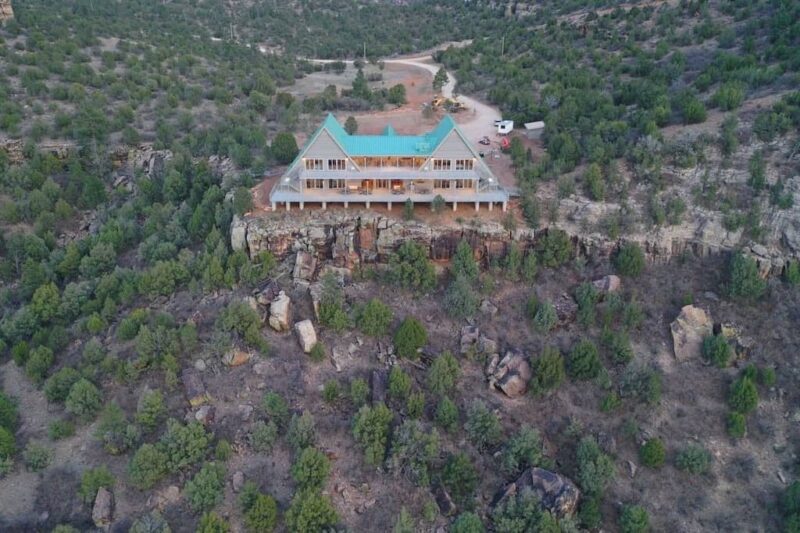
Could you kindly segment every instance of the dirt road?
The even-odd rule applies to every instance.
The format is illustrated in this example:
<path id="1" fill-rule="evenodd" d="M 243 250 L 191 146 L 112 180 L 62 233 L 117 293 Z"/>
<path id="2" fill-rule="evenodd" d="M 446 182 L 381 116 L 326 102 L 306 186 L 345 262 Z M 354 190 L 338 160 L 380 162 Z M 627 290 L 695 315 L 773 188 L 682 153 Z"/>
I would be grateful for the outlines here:
<path id="1" fill-rule="evenodd" d="M 494 121 L 501 118 L 500 110 L 473 98 L 459 94 L 458 98 L 463 102 L 467 109 L 461 113 L 454 115 L 460 129 L 471 142 L 475 143 L 484 136 L 494 139 L 496 131 L 494 127 Z M 384 59 L 385 64 L 401 65 L 426 70 L 434 76 L 440 67 L 433 60 L 431 55 L 413 57 Z M 453 98 L 457 81 L 454 75 L 448 71 L 448 82 L 442 87 L 442 95 L 448 98 Z M 318 63 L 331 63 L 339 60 L 313 59 L 307 60 Z M 353 64 L 353 60 L 343 61 L 348 64 Z"/>

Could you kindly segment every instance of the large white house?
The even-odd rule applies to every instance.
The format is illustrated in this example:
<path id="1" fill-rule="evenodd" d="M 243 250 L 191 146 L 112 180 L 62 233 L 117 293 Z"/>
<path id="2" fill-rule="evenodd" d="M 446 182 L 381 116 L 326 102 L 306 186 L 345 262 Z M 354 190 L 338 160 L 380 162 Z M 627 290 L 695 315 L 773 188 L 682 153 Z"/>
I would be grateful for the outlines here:
<path id="1" fill-rule="evenodd" d="M 418 135 L 398 135 L 389 124 L 380 135 L 349 135 L 330 113 L 270 192 L 270 200 L 274 209 L 283 204 L 288 211 L 294 203 L 302 209 L 308 204 L 320 205 L 323 210 L 330 204 L 364 204 L 368 209 L 373 202 L 385 203 L 390 210 L 393 203 L 432 203 L 438 196 L 455 209 L 459 203 L 473 204 L 477 211 L 483 203 L 490 211 L 496 204 L 506 210 L 509 195 L 499 184 L 497 179 L 465 137 L 450 116 L 445 116 L 432 131 Z"/>

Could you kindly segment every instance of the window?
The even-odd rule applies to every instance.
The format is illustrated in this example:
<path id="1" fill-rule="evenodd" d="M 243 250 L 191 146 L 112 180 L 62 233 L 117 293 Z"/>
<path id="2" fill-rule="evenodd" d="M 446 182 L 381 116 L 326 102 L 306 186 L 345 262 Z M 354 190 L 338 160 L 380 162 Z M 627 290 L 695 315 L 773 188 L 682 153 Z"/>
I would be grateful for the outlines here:
<path id="1" fill-rule="evenodd" d="M 306 188 L 309 189 L 323 189 L 324 187 L 324 180 L 320 179 L 313 179 L 309 180 L 306 180 Z"/>
<path id="2" fill-rule="evenodd" d="M 332 179 L 328 180 L 328 188 L 331 189 L 343 189 L 345 186 L 345 180 L 343 179 Z"/>
<path id="3" fill-rule="evenodd" d="M 468 185 L 471 180 L 455 180 L 455 188 L 458 189 L 462 189 L 467 188 Z"/>
<path id="4" fill-rule="evenodd" d="M 382 189 L 389 189 L 389 180 L 383 179 L 377 179 L 375 183 L 375 188 Z"/>
<path id="5" fill-rule="evenodd" d="M 451 166 L 451 161 L 444 159 L 433 159 L 433 171 L 439 171 L 450 170 Z"/>
<path id="6" fill-rule="evenodd" d="M 472 159 L 459 159 L 455 161 L 455 170 L 473 170 L 473 163 L 474 163 Z"/>
<path id="7" fill-rule="evenodd" d="M 437 189 L 449 189 L 450 187 L 450 181 L 448 180 L 440 180 L 436 179 L 438 180 L 434 180 L 434 188 Z"/>
<path id="8" fill-rule="evenodd" d="M 328 170 L 346 170 L 346 159 L 328 159 Z"/>
<path id="9" fill-rule="evenodd" d="M 323 160 L 319 159 L 305 159 L 305 170 L 323 170 Z"/>

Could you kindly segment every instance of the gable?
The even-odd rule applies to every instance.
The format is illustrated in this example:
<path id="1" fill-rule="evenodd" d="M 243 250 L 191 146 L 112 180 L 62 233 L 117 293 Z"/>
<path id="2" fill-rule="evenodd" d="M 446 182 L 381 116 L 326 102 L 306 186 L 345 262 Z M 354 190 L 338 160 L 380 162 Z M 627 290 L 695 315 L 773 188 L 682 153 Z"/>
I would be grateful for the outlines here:
<path id="1" fill-rule="evenodd" d="M 304 158 L 346 158 L 348 157 L 339 145 L 333 138 L 327 130 L 323 129 L 308 147 L 304 151 Z"/>
<path id="2" fill-rule="evenodd" d="M 470 158 L 474 156 L 473 152 L 460 135 L 459 135 L 453 130 L 448 135 L 439 145 L 432 154 L 432 157 L 437 158 L 449 159 Z"/>

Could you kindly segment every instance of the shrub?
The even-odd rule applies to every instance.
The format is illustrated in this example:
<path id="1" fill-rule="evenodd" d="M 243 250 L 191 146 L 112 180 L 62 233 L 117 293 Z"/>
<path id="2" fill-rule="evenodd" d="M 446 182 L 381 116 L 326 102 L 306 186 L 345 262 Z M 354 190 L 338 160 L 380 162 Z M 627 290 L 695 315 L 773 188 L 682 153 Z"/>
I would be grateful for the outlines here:
<path id="1" fill-rule="evenodd" d="M 450 528 L 450 533 L 485 533 L 485 528 L 479 516 L 473 512 L 464 512 L 459 515 L 452 524 Z"/>
<path id="2" fill-rule="evenodd" d="M 33 442 L 29 442 L 23 452 L 23 459 L 27 468 L 31 471 L 38 472 L 48 467 L 52 459 L 52 450 L 40 444 Z"/>
<path id="3" fill-rule="evenodd" d="M 435 270 L 428 258 L 428 252 L 423 246 L 407 239 L 390 258 L 389 269 L 389 279 L 394 283 L 408 289 L 415 289 L 426 292 L 434 287 L 436 283 Z"/>
<path id="4" fill-rule="evenodd" d="M 214 455 L 216 459 L 224 462 L 230 459 L 233 454 L 233 448 L 229 442 L 225 439 L 220 439 L 217 443 L 215 448 Z"/>
<path id="5" fill-rule="evenodd" d="M 374 298 L 359 309 L 356 314 L 356 325 L 364 334 L 375 337 L 385 336 L 387 332 L 393 317 L 391 309 L 378 299 Z"/>
<path id="6" fill-rule="evenodd" d="M 779 506 L 780 510 L 784 516 L 794 515 L 800 513 L 800 481 L 795 481 L 789 485 L 785 491 L 780 497 L 779 502 Z"/>
<path id="7" fill-rule="evenodd" d="M 479 273 L 478 265 L 474 258 L 473 250 L 467 241 L 462 239 L 457 246 L 454 254 L 451 260 L 451 270 L 454 277 L 462 276 L 470 280 L 477 280 Z"/>
<path id="8" fill-rule="evenodd" d="M 154 430 L 166 415 L 166 407 L 164 403 L 163 395 L 160 390 L 147 390 L 140 396 L 137 408 L 136 420 L 145 430 L 150 431 Z"/>
<path id="9" fill-rule="evenodd" d="M 98 490 L 102 487 L 112 488 L 115 482 L 115 478 L 105 465 L 99 467 L 85 470 L 82 475 L 79 494 L 84 503 L 89 504 L 93 504 Z"/>
<path id="10" fill-rule="evenodd" d="M 144 490 L 151 488 L 156 483 L 167 474 L 167 455 L 155 446 L 151 444 L 143 444 L 136 452 L 133 456 L 129 464 L 128 470 L 131 483 L 138 488 Z"/>
<path id="11" fill-rule="evenodd" d="M 430 432 L 420 421 L 407 419 L 396 431 L 393 439 L 391 453 L 387 462 L 389 470 L 396 474 L 404 474 L 418 486 L 428 486 L 431 481 L 431 474 L 440 453 L 440 444 L 438 432 L 434 429 Z"/>
<path id="12" fill-rule="evenodd" d="M 795 286 L 800 285 L 800 261 L 789 261 L 786 265 L 784 273 L 784 278 L 790 285 Z"/>
<path id="13" fill-rule="evenodd" d="M 235 333 L 243 339 L 245 343 L 265 354 L 268 349 L 268 343 L 263 337 L 260 332 L 261 320 L 257 313 L 246 302 L 240 301 L 233 301 L 219 315 L 217 320 L 216 327 L 222 331 Z"/>
<path id="14" fill-rule="evenodd" d="M 676 467 L 689 473 L 697 475 L 705 474 L 709 469 L 711 461 L 711 454 L 703 447 L 699 445 L 691 444 L 679 451 L 675 459 L 675 463 Z"/>
<path id="15" fill-rule="evenodd" d="M 398 355 L 405 358 L 416 359 L 418 356 L 418 350 L 426 344 L 428 339 L 426 330 L 422 324 L 416 319 L 412 317 L 406 317 L 403 321 L 396 332 L 393 341 Z"/>
<path id="16" fill-rule="evenodd" d="M 253 424 L 249 437 L 249 443 L 253 450 L 260 453 L 267 453 L 271 451 L 278 437 L 278 427 L 272 420 L 266 422 L 259 420 Z"/>
<path id="17" fill-rule="evenodd" d="M 319 319 L 321 324 L 335 331 L 342 331 L 348 327 L 350 322 L 344 307 L 344 295 L 342 290 L 336 277 L 332 272 L 327 272 L 322 279 L 322 290 L 319 303 Z"/>
<path id="18" fill-rule="evenodd" d="M 602 452 L 594 438 L 586 436 L 580 442 L 577 449 L 578 471 L 578 480 L 581 487 L 588 495 L 601 495 L 609 483 L 613 479 L 615 472 L 615 468 L 613 462 L 610 457 Z"/>
<path id="19" fill-rule="evenodd" d="M 112 401 L 108 403 L 101 414 L 96 430 L 96 437 L 103 441 L 105 449 L 110 453 L 115 455 L 123 453 L 132 448 L 141 437 L 139 427 L 129 423 L 124 413 L 117 403 Z"/>
<path id="20" fill-rule="evenodd" d="M 449 285 L 445 294 L 443 302 L 444 308 L 452 317 L 459 318 L 465 318 L 471 316 L 477 311 L 479 303 L 479 299 L 469 279 L 463 276 L 457 276 Z"/>
<path id="21" fill-rule="evenodd" d="M 603 336 L 603 342 L 607 347 L 612 360 L 616 364 L 625 364 L 630 362 L 634 357 L 634 352 L 628 334 L 623 331 L 615 331 L 605 330 Z"/>
<path id="22" fill-rule="evenodd" d="M 512 476 L 516 476 L 526 468 L 539 465 L 543 457 L 543 446 L 541 438 L 538 431 L 528 426 L 523 426 L 519 430 L 506 444 L 505 448 L 501 457 L 501 466 L 505 474 Z"/>
<path id="23" fill-rule="evenodd" d="M 727 418 L 726 428 L 729 435 L 733 438 L 743 438 L 746 433 L 746 419 L 743 414 L 736 412 L 730 412 Z"/>
<path id="24" fill-rule="evenodd" d="M 580 525 L 587 530 L 594 530 L 600 527 L 602 523 L 602 514 L 600 510 L 600 505 L 599 498 L 595 497 L 588 498 L 583 498 L 579 506 L 578 515 Z"/>
<path id="25" fill-rule="evenodd" d="M 644 365 L 631 364 L 626 367 L 621 377 L 619 388 L 621 397 L 632 397 L 643 403 L 650 405 L 655 405 L 660 401 L 661 393 L 661 376 L 656 370 Z"/>
<path id="26" fill-rule="evenodd" d="M 663 442 L 658 438 L 653 438 L 648 440 L 640 447 L 639 452 L 640 461 L 646 466 L 652 468 L 660 468 L 664 463 L 666 455 L 666 451 Z"/>
<path id="27" fill-rule="evenodd" d="M 156 509 L 148 514 L 141 517 L 135 520 L 128 531 L 128 533 L 171 533 L 171 529 L 166 521 Z"/>
<path id="28" fill-rule="evenodd" d="M 295 138 L 291 133 L 285 132 L 280 132 L 274 138 L 271 145 L 271 153 L 280 164 L 288 164 L 292 162 L 299 152 Z"/>
<path id="29" fill-rule="evenodd" d="M 533 376 L 529 384 L 530 390 L 533 394 L 543 394 L 556 388 L 563 382 L 565 375 L 564 361 L 563 357 L 558 349 L 554 347 L 548 346 L 544 350 L 540 357 L 536 359 L 532 362 L 532 366 Z"/>
<path id="30" fill-rule="evenodd" d="M 729 405 L 733 411 L 745 415 L 752 411 L 757 407 L 758 401 L 758 394 L 757 387 L 750 378 L 742 376 L 733 382 L 730 388 L 728 398 Z"/>
<path id="31" fill-rule="evenodd" d="M 16 440 L 14 435 L 11 431 L 4 427 L 0 427 L 0 458 L 7 458 L 13 456 L 16 452 Z"/>
<path id="32" fill-rule="evenodd" d="M 252 503 L 248 507 L 245 513 L 244 519 L 247 530 L 253 533 L 268 533 L 273 532 L 277 524 L 278 514 L 277 504 L 271 496 L 263 494 L 257 494 Z"/>
<path id="33" fill-rule="evenodd" d="M 576 344 L 572 349 L 566 365 L 567 371 L 572 378 L 584 380 L 593 379 L 599 375 L 603 368 L 598 352 L 597 348 L 591 340 L 583 339 Z"/>
<path id="34" fill-rule="evenodd" d="M 577 318 L 581 325 L 588 327 L 594 324 L 596 311 L 595 307 L 600 295 L 592 284 L 587 282 L 582 284 L 576 289 L 575 296 L 578 305 Z"/>
<path id="35" fill-rule="evenodd" d="M 271 419 L 272 419 L 279 428 L 285 428 L 290 419 L 289 407 L 286 401 L 278 394 L 272 391 L 268 391 L 264 396 L 262 403 L 262 407 L 267 415 Z"/>
<path id="36" fill-rule="evenodd" d="M 553 532 L 562 531 L 556 518 L 547 511 L 542 509 L 540 501 L 536 494 L 532 491 L 523 491 L 505 499 L 493 509 L 491 515 L 494 531 L 501 532 L 515 532 L 519 531 L 532 532 Z"/>
<path id="37" fill-rule="evenodd" d="M 294 450 L 298 452 L 305 448 L 314 446 L 317 438 L 316 433 L 316 424 L 313 415 L 308 411 L 304 411 L 300 416 L 293 415 L 289 425 L 286 437 L 287 441 Z"/>
<path id="38" fill-rule="evenodd" d="M 334 379 L 326 381 L 323 387 L 322 395 L 325 402 L 329 404 L 333 404 L 339 399 L 340 395 L 340 390 L 339 383 Z"/>
<path id="39" fill-rule="evenodd" d="M 427 388 L 434 394 L 441 396 L 451 392 L 454 388 L 459 377 L 460 369 L 457 359 L 448 351 L 446 351 L 438 357 L 434 359 L 427 372 L 426 381 Z"/>
<path id="40" fill-rule="evenodd" d="M 422 392 L 414 392 L 409 395 L 406 401 L 406 408 L 407 416 L 413 419 L 420 418 L 423 416 L 425 407 L 425 394 Z"/>
<path id="41" fill-rule="evenodd" d="M 48 370 L 52 365 L 54 361 L 54 356 L 52 350 L 44 346 L 39 346 L 31 351 L 25 366 L 26 373 L 33 382 L 38 384 L 42 383 Z"/>
<path id="42" fill-rule="evenodd" d="M 351 402 L 357 407 L 359 407 L 366 404 L 369 398 L 370 392 L 369 386 L 365 380 L 361 378 L 356 378 L 351 381 L 349 394 Z"/>
<path id="43" fill-rule="evenodd" d="M 75 434 L 75 426 L 70 420 L 55 420 L 48 426 L 48 436 L 51 440 L 55 441 L 70 437 Z"/>
<path id="44" fill-rule="evenodd" d="M 393 417 L 391 411 L 382 403 L 372 407 L 365 405 L 360 408 L 355 417 L 353 428 L 354 438 L 364 451 L 366 463 L 373 466 L 380 464 L 385 456 L 390 424 Z"/>
<path id="45" fill-rule="evenodd" d="M 459 420 L 459 413 L 458 408 L 454 402 L 450 398 L 445 396 L 439 402 L 435 414 L 435 419 L 436 423 L 449 433 L 454 433 L 458 426 Z"/>
<path id="46" fill-rule="evenodd" d="M 330 472 L 330 462 L 325 454 L 312 447 L 308 447 L 302 451 L 291 468 L 291 473 L 292 477 L 297 484 L 300 490 L 311 490 L 315 491 L 323 488 Z"/>
<path id="47" fill-rule="evenodd" d="M 529 251 L 524 257 L 521 269 L 522 280 L 532 284 L 535 280 L 538 273 L 538 261 L 535 253 Z"/>
<path id="48" fill-rule="evenodd" d="M 474 400 L 470 405 L 467 411 L 467 420 L 465 424 L 465 428 L 468 438 L 479 450 L 483 451 L 493 447 L 499 444 L 502 438 L 502 429 L 499 421 L 496 415 L 490 411 L 484 402 L 480 400 Z"/>
<path id="49" fill-rule="evenodd" d="M 93 418 L 98 413 L 102 406 L 102 397 L 100 392 L 94 384 L 84 378 L 73 384 L 67 397 L 65 402 L 66 410 L 83 421 L 87 421 Z"/>
<path id="50" fill-rule="evenodd" d="M 289 531 L 300 533 L 314 533 L 327 530 L 336 524 L 339 518 L 328 497 L 312 491 L 299 491 L 293 498 L 285 517 L 286 526 Z"/>
<path id="51" fill-rule="evenodd" d="M 548 333 L 556 325 L 558 318 L 555 308 L 550 302 L 539 302 L 536 308 L 536 311 L 533 317 L 533 321 L 536 328 L 540 333 Z"/>
<path id="52" fill-rule="evenodd" d="M 187 482 L 185 489 L 185 493 L 187 500 L 192 508 L 196 511 L 208 511 L 214 507 L 222 501 L 225 479 L 225 468 L 221 465 L 214 463 L 205 463 L 203 466 L 191 480 Z"/>
<path id="53" fill-rule="evenodd" d="M 388 382 L 388 387 L 389 395 L 393 398 L 400 401 L 405 401 L 411 391 L 411 377 L 407 374 L 398 366 L 394 366 L 390 372 Z"/>
<path id="54" fill-rule="evenodd" d="M 703 339 L 702 348 L 702 354 L 705 359 L 718 367 L 723 368 L 727 366 L 732 356 L 732 351 L 731 347 L 723 335 L 708 335 Z"/>
<path id="55" fill-rule="evenodd" d="M 309 358 L 313 361 L 317 363 L 321 362 L 326 358 L 326 352 L 325 345 L 319 341 L 314 344 L 309 353 Z"/>
<path id="56" fill-rule="evenodd" d="M 16 399 L 0 391 L 0 427 L 10 430 L 16 430 L 19 420 L 18 407 Z"/>
<path id="57" fill-rule="evenodd" d="M 166 464 L 169 471 L 173 473 L 191 465 L 205 457 L 211 441 L 211 435 L 207 433 L 202 425 L 195 420 L 185 425 L 171 418 L 167 423 L 167 428 L 160 440 L 160 446 L 166 454 L 167 459 Z"/>
<path id="58" fill-rule="evenodd" d="M 209 512 L 204 514 L 203 515 L 198 524 L 197 533 L 228 533 L 230 530 L 230 525 L 222 518 L 215 513 Z"/>
<path id="59" fill-rule="evenodd" d="M 731 260 L 729 270 L 729 277 L 728 292 L 730 296 L 747 300 L 754 300 L 760 298 L 764 293 L 766 286 L 765 281 L 760 278 L 757 265 L 755 260 L 740 253 L 735 253 Z"/>
<path id="60" fill-rule="evenodd" d="M 540 240 L 537 246 L 542 264 L 547 267 L 554 268 L 566 263 L 572 257 L 572 244 L 567 234 L 562 230 L 549 228 L 546 233 Z"/>
<path id="61" fill-rule="evenodd" d="M 640 506 L 632 505 L 628 505 L 623 508 L 619 521 L 621 533 L 646 533 L 649 529 L 649 518 L 645 509 Z"/>
<path id="62" fill-rule="evenodd" d="M 621 275 L 634 277 L 639 275 L 643 269 L 645 264 L 644 254 L 638 244 L 634 243 L 626 243 L 618 251 L 614 258 L 614 265 L 616 269 Z"/>
<path id="63" fill-rule="evenodd" d="M 441 480 L 443 484 L 457 503 L 462 505 L 466 504 L 473 494 L 478 482 L 478 474 L 467 455 L 463 453 L 457 453 L 450 456 L 446 462 L 441 474 Z"/>
<path id="64" fill-rule="evenodd" d="M 415 533 L 414 520 L 405 507 L 402 507 L 400 513 L 395 521 L 394 525 L 392 529 L 392 533 Z"/>

